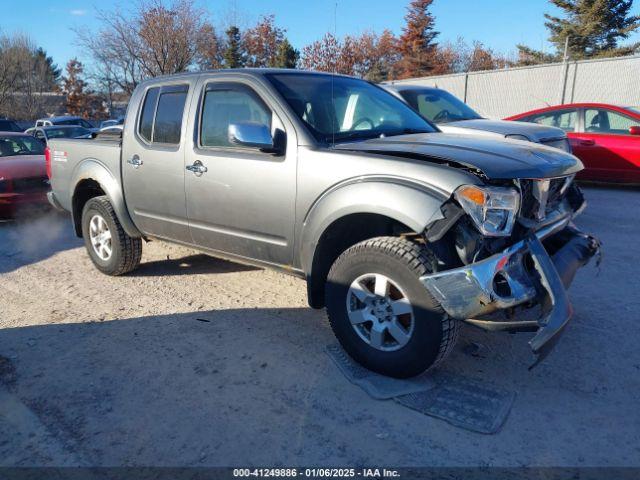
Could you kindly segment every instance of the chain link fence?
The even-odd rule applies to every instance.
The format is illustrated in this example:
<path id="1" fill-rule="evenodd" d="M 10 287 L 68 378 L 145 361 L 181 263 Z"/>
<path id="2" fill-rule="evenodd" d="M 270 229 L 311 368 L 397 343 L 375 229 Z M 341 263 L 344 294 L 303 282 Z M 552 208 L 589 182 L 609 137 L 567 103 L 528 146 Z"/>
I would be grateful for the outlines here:
<path id="1" fill-rule="evenodd" d="M 640 106 L 640 56 L 580 61 L 480 72 L 473 72 L 411 79 L 393 82 L 397 84 L 412 84 L 439 87 L 452 93 L 489 118 L 503 118 L 512 115 L 547 106 L 567 103 L 590 102 L 599 102 L 630 106 Z"/>

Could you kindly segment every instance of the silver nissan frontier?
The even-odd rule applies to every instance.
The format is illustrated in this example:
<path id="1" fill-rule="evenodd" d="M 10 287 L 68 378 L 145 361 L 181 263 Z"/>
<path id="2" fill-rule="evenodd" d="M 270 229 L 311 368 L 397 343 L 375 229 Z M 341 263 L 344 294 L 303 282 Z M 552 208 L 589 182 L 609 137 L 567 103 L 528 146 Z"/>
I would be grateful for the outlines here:
<path id="1" fill-rule="evenodd" d="M 332 329 L 342 346 L 352 357 L 371 370 L 395 377 L 415 376 L 443 360 L 452 349 L 463 321 L 487 330 L 536 331 L 529 343 L 538 361 L 548 353 L 573 314 L 567 290 L 577 270 L 599 251 L 599 241 L 575 228 L 572 221 L 586 204 L 573 178 L 583 165 L 570 153 L 530 142 L 445 134 L 388 91 L 361 79 L 321 73 L 268 69 L 245 69 L 181 74 L 151 79 L 137 86 L 130 100 L 122 133 L 81 140 L 51 139 L 46 156 L 51 179 L 50 203 L 70 212 L 77 235 L 83 237 L 88 254 L 98 270 L 112 276 L 134 271 L 141 261 L 143 240 L 158 239 L 189 246 L 215 256 L 276 269 L 306 279 L 310 306 L 326 309 Z"/>

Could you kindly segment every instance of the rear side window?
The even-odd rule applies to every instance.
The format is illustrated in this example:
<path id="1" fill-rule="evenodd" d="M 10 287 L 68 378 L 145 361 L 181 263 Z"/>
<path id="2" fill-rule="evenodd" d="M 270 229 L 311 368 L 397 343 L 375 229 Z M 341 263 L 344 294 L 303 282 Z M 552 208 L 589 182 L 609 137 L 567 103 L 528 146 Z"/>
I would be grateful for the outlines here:
<path id="1" fill-rule="evenodd" d="M 543 125 L 555 127 L 563 129 L 566 132 L 571 132 L 575 131 L 577 116 L 577 110 L 563 110 L 561 111 L 555 111 L 533 116 L 523 119 L 523 120 Z"/>
<path id="2" fill-rule="evenodd" d="M 203 102 L 200 138 L 201 147 L 238 147 L 229 142 L 228 135 L 229 125 L 237 123 L 257 123 L 265 125 L 271 129 L 271 122 L 272 116 L 271 112 L 257 96 L 248 88 L 232 86 L 224 87 L 217 86 L 207 90 Z"/>
<path id="3" fill-rule="evenodd" d="M 187 94 L 186 89 L 182 91 L 161 92 L 157 108 L 155 119 L 153 138 L 153 143 L 178 144 L 180 141 L 180 137 L 183 114 Z"/>
<path id="4" fill-rule="evenodd" d="M 141 115 L 139 127 L 139 134 L 150 143 L 152 140 L 153 122 L 156 104 L 160 88 L 152 88 L 147 91 Z"/>
<path id="5" fill-rule="evenodd" d="M 188 85 L 173 85 L 169 86 L 151 88 L 147 92 L 140 117 L 138 132 L 148 143 L 179 144 L 184 110 L 188 89 Z"/>

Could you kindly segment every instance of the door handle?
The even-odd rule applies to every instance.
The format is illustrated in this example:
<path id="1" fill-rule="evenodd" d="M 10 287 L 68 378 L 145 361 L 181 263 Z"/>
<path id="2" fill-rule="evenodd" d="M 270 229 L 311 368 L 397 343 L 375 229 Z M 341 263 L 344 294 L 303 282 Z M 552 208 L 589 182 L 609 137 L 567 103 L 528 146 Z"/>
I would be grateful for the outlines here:
<path id="1" fill-rule="evenodd" d="M 580 140 L 579 143 L 580 146 L 593 146 L 595 145 L 595 141 L 591 139 L 587 139 L 583 140 Z"/>
<path id="2" fill-rule="evenodd" d="M 143 162 L 138 155 L 134 155 L 133 157 L 127 160 L 127 163 L 131 165 L 135 168 L 137 169 L 139 167 L 143 164 Z"/>
<path id="3" fill-rule="evenodd" d="M 200 176 L 208 171 L 207 167 L 203 165 L 201 161 L 197 160 L 192 165 L 188 165 L 186 166 L 186 170 L 190 171 L 195 174 L 193 175 Z"/>

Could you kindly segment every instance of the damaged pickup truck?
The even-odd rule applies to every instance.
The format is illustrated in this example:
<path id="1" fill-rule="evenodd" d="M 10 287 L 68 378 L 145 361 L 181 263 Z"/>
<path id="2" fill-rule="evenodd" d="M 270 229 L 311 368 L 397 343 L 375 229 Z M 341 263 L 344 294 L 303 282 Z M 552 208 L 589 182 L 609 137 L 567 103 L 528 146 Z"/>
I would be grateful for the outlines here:
<path id="1" fill-rule="evenodd" d="M 83 237 L 91 260 L 101 272 L 116 276 L 134 270 L 140 262 L 143 240 L 158 239 L 183 244 L 220 257 L 281 270 L 306 279 L 310 306 L 326 309 L 334 333 L 347 352 L 367 368 L 396 377 L 414 376 L 441 362 L 452 349 L 462 321 L 490 330 L 537 331 L 529 346 L 539 358 L 547 354 L 573 314 L 566 290 L 578 269 L 599 251 L 599 241 L 573 227 L 572 220 L 586 205 L 573 177 L 583 166 L 572 154 L 519 140 L 498 140 L 444 134 L 393 95 L 365 81 L 344 76 L 284 70 L 246 70 L 175 75 L 146 81 L 133 92 L 121 136 L 101 136 L 86 140 L 52 139 L 47 154 L 52 187 L 49 198 L 53 206 L 70 211 L 77 235 Z"/>

